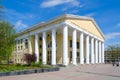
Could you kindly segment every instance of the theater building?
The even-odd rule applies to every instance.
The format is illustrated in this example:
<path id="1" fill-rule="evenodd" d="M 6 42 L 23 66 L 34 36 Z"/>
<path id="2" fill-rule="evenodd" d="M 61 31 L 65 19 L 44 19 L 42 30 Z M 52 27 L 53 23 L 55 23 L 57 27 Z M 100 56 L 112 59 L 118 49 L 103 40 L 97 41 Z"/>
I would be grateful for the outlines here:
<path id="1" fill-rule="evenodd" d="M 65 14 L 43 23 L 44 22 L 35 25 L 17 34 L 17 38 L 15 40 L 15 49 L 13 55 L 13 59 L 14 63 L 24 63 L 23 57 L 25 53 L 29 53 L 30 54 L 35 53 L 37 58 L 36 62 L 42 62 L 43 64 L 47 64 L 54 65 L 61 64 L 66 66 L 70 64 L 76 65 L 79 64 L 93 64 L 104 63 L 104 36 L 100 29 L 96 23 L 93 18 L 89 17 L 75 15 L 69 14 Z"/>

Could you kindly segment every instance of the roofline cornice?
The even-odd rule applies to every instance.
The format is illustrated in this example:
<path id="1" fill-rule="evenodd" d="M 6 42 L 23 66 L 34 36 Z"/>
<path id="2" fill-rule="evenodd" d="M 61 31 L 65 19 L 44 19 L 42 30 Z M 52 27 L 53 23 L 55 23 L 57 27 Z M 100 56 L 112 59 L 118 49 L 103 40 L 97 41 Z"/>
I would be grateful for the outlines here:
<path id="1" fill-rule="evenodd" d="M 18 35 L 22 34 L 26 32 L 29 32 L 36 29 L 40 27 L 46 26 L 46 25 L 61 19 L 65 19 L 63 18 L 68 19 L 68 18 L 77 19 L 88 20 L 92 20 L 95 25 L 97 28 L 99 32 L 100 32 L 104 39 L 105 39 L 105 38 L 102 32 L 93 18 L 91 17 L 82 16 L 70 14 L 64 14 L 62 15 L 61 15 L 52 19 L 51 19 L 48 21 L 43 23 L 43 22 L 37 24 L 32 26 L 31 28 L 30 26 L 30 28 L 18 33 Z"/>

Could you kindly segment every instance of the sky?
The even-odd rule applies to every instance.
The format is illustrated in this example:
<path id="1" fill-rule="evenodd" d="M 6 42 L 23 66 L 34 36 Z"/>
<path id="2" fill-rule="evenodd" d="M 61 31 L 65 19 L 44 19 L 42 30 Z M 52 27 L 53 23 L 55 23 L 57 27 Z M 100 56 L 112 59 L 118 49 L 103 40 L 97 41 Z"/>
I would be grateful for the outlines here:
<path id="1" fill-rule="evenodd" d="M 120 44 L 120 0 L 3 0 L 1 4 L 4 6 L 5 14 L 5 19 L 9 21 L 11 24 L 15 25 L 15 28 L 18 32 L 26 29 L 31 27 L 31 26 L 41 22 L 44 22 L 56 17 L 57 16 L 64 14 L 73 14 L 83 16 L 93 17 L 99 26 L 105 37 L 105 47 L 107 47 L 109 45 Z"/>

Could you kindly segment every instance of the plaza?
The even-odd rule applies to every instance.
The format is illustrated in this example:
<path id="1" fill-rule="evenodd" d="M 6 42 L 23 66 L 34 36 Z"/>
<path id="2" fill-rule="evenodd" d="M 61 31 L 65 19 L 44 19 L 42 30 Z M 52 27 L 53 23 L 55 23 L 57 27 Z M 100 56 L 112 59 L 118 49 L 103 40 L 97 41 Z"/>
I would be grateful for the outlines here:
<path id="1" fill-rule="evenodd" d="M 0 80 L 120 80 L 120 67 L 118 67 L 114 66 L 114 67 L 110 64 L 93 64 L 95 65 L 91 65 L 75 66 L 71 65 L 67 67 L 62 67 L 61 66 L 60 71 L 54 72 L 42 73 L 34 74 L 24 75 L 12 76 L 8 76 L 0 77 Z"/>

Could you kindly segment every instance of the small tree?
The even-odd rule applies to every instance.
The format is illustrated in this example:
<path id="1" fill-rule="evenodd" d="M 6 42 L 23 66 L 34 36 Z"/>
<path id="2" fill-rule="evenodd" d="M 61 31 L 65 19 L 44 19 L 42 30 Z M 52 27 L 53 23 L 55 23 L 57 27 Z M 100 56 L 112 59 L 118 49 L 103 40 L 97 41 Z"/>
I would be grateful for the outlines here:
<path id="1" fill-rule="evenodd" d="M 24 57 L 24 60 L 28 63 L 26 64 L 31 65 L 31 63 L 36 61 L 36 57 L 35 53 L 32 54 L 26 53 Z"/>
<path id="2" fill-rule="evenodd" d="M 0 21 L 0 61 L 8 61 L 11 56 L 11 55 L 13 51 L 14 46 L 14 42 L 16 34 L 16 32 L 14 28 L 14 26 L 13 26 L 9 23 L 4 21 Z"/>
<path id="3" fill-rule="evenodd" d="M 113 61 L 120 60 L 120 45 L 116 44 L 114 45 L 109 45 L 106 49 L 106 54 L 104 55 L 108 56 L 109 60 L 110 61 L 115 62 Z M 109 58 L 109 56 L 110 56 L 110 57 Z"/>

